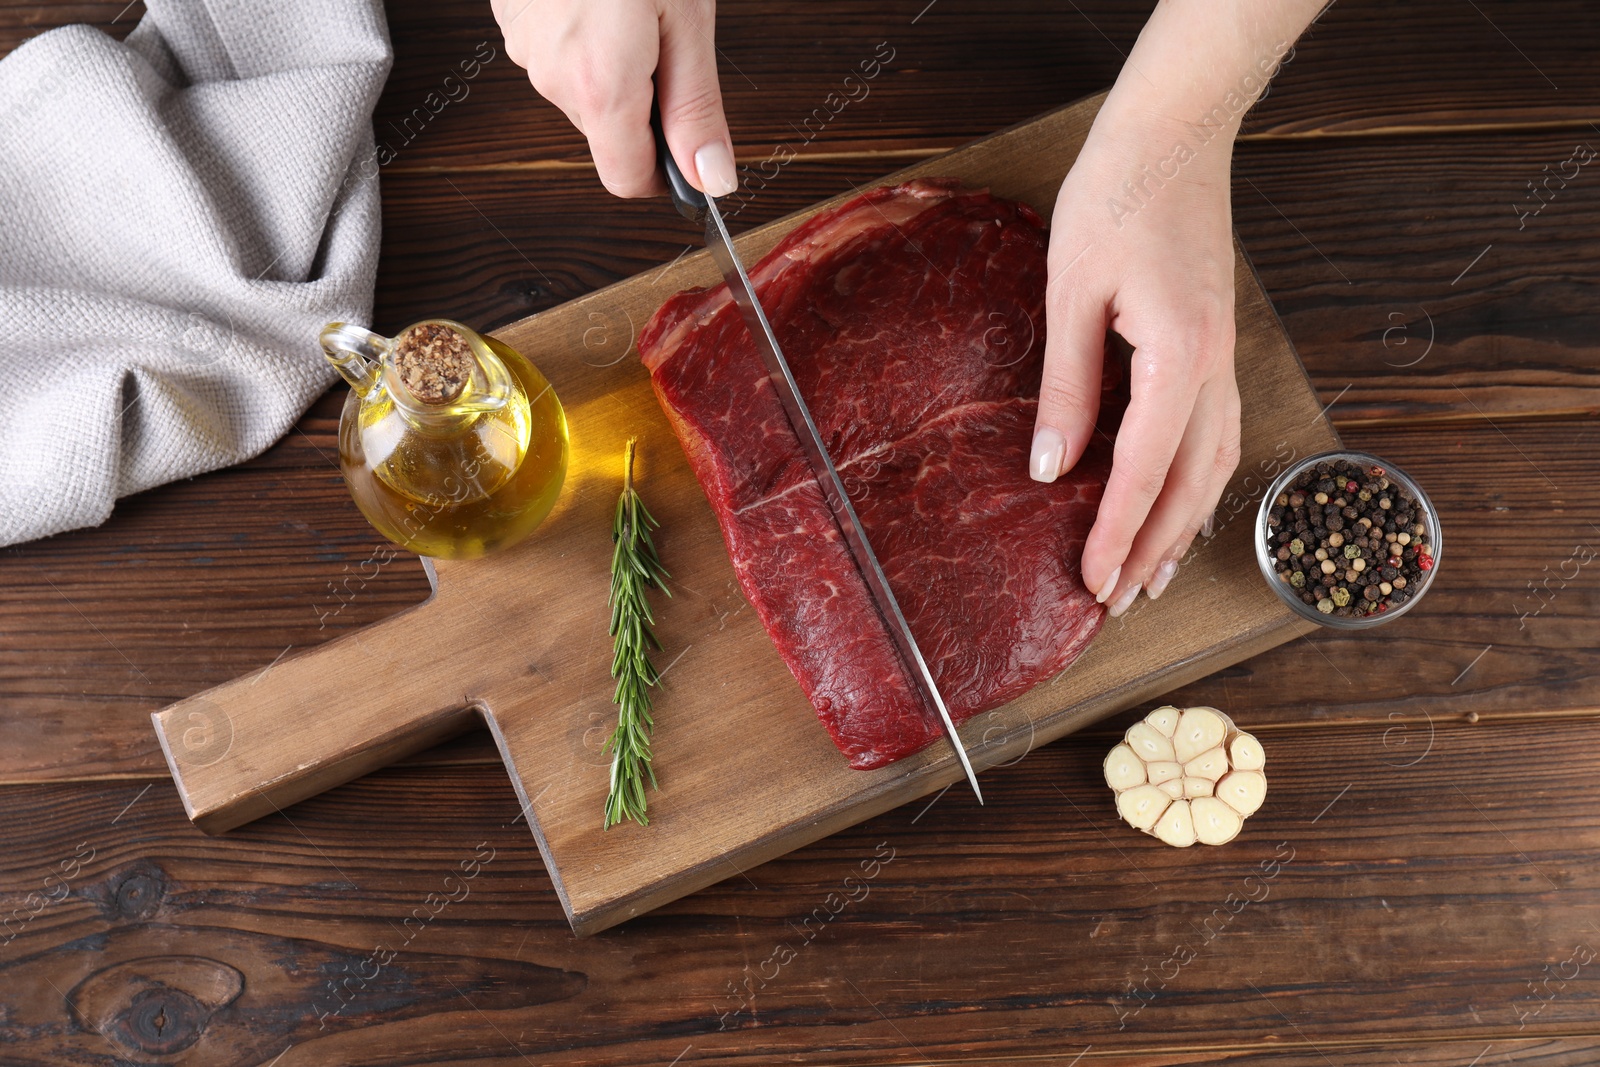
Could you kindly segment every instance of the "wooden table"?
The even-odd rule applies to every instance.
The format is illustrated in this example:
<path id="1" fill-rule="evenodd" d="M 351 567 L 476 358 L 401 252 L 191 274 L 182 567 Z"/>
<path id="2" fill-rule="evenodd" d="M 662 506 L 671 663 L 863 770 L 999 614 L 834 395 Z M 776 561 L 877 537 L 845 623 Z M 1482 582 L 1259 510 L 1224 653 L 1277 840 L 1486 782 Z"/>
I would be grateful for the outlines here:
<path id="1" fill-rule="evenodd" d="M 1098 764 L 1129 715 L 985 775 L 985 808 L 960 790 L 887 814 L 587 941 L 572 938 L 488 738 L 474 735 L 214 840 L 186 822 L 147 720 L 150 710 L 416 603 L 427 584 L 413 558 L 384 559 L 332 465 L 339 390 L 321 399 L 283 442 L 250 464 L 124 500 L 106 526 L 0 552 L 0 1062 L 243 1064 L 973 1064 L 1574 1065 L 1600 1062 L 1600 672 L 1600 485 L 1600 170 L 1548 185 L 1538 215 L 1528 187 L 1600 137 L 1600 11 L 1580 3 L 1345 2 L 1326 14 L 1251 117 L 1236 155 L 1235 224 L 1346 441 L 1396 461 L 1424 482 L 1450 532 L 1449 560 L 1434 593 L 1404 620 L 1365 636 L 1319 633 L 1190 686 L 1171 699 L 1222 706 L 1268 745 L 1273 794 L 1236 845 L 1176 851 L 1118 825 Z M 578 137 L 505 57 L 485 2 L 394 0 L 389 14 L 398 58 L 377 122 L 399 156 L 383 172 L 385 235 L 375 323 L 389 329 L 438 311 L 492 327 L 673 258 L 697 237 L 659 204 L 617 203 L 600 190 Z M 740 225 L 768 219 L 1110 84 L 1148 3 L 727 3 L 717 26 L 730 119 L 744 161 L 761 161 L 882 41 L 894 52 L 884 71 L 741 214 Z M 3 0 L 0 52 L 55 23 L 84 20 L 123 34 L 142 12 L 117 0 L 40 7 Z M 424 101 L 481 45 L 496 56 L 436 115 Z"/>

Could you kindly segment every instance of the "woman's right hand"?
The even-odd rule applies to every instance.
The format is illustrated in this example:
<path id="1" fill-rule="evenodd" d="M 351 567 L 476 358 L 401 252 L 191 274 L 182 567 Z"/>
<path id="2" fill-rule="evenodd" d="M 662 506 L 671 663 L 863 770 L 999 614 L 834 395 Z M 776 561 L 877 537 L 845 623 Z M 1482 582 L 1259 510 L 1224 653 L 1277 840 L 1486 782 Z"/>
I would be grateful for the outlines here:
<path id="1" fill-rule="evenodd" d="M 710 0 L 491 0 L 510 58 L 527 70 L 534 89 L 562 110 L 588 141 L 601 183 L 612 193 L 624 197 L 644 197 L 664 193 L 650 121 L 652 101 L 658 95 L 665 136 L 675 159 L 692 185 L 713 196 L 725 196 L 737 190 L 737 174 L 719 86 L 714 43 L 714 2 Z"/>

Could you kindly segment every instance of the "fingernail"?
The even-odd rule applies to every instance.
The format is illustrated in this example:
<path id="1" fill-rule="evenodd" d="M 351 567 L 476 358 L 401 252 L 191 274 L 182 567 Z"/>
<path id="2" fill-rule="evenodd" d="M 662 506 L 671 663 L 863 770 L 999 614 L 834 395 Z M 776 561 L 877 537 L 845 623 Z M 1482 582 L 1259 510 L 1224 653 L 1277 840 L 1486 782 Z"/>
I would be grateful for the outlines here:
<path id="1" fill-rule="evenodd" d="M 1121 569 L 1120 565 L 1111 572 L 1111 573 L 1102 585 L 1096 597 L 1098 603 L 1103 603 L 1115 590 Z"/>
<path id="2" fill-rule="evenodd" d="M 1139 584 L 1135 584 L 1118 597 L 1108 608 L 1109 615 L 1113 618 L 1119 617 L 1129 608 L 1142 588 Z"/>
<path id="3" fill-rule="evenodd" d="M 1052 482 L 1059 476 L 1065 449 L 1065 439 L 1059 431 L 1047 426 L 1038 428 L 1034 434 L 1030 467 L 1030 474 L 1034 480 L 1047 483 Z"/>
<path id="4" fill-rule="evenodd" d="M 714 197 L 722 197 L 732 194 L 737 188 L 737 179 L 734 159 L 728 143 L 719 139 L 703 145 L 695 154 L 695 164 L 704 192 Z"/>
<path id="5" fill-rule="evenodd" d="M 1158 599 L 1178 569 L 1178 562 L 1174 560 L 1167 560 L 1159 566 L 1149 583 L 1145 591 L 1148 598 L 1152 600 Z"/>
<path id="6" fill-rule="evenodd" d="M 1213 522 L 1214 516 L 1208 516 L 1202 526 L 1200 531 L 1201 537 L 1209 538 L 1212 536 L 1213 528 Z"/>

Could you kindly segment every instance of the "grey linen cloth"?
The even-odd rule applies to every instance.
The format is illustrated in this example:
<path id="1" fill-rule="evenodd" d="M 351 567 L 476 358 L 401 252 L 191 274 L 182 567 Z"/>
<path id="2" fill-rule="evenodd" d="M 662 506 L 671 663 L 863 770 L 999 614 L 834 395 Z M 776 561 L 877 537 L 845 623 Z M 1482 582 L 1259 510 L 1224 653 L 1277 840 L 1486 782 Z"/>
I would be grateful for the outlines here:
<path id="1" fill-rule="evenodd" d="M 29 40 L 0 62 L 0 546 L 105 521 L 118 497 L 248 459 L 279 439 L 334 378 L 315 341 L 327 320 L 369 321 L 379 242 L 379 200 L 371 115 L 392 59 L 380 0 L 149 0 L 149 12 L 122 44 L 85 25 L 62 27 Z"/>

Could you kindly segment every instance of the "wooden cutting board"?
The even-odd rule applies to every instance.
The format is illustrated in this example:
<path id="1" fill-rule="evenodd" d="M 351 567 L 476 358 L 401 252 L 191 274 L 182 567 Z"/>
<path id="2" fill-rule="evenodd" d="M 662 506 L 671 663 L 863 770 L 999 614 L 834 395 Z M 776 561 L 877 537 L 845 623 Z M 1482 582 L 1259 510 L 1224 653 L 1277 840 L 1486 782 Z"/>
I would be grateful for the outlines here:
<path id="1" fill-rule="evenodd" d="M 223 832 L 439 742 L 484 721 L 495 738 L 574 931 L 590 934 L 963 778 L 950 746 L 941 744 L 885 769 L 854 772 L 837 751 L 737 587 L 719 528 L 658 405 L 632 344 L 640 327 L 672 292 L 720 280 L 712 261 L 700 252 L 514 324 L 497 334 L 535 361 L 555 385 L 570 420 L 574 456 L 558 509 L 528 541 L 496 557 L 432 564 L 433 596 L 418 607 L 156 712 L 153 720 L 190 818 L 206 832 Z M 1215 536 L 1195 553 L 1159 602 L 1142 601 L 1121 620 L 1110 620 L 1082 658 L 1055 680 L 963 726 L 962 737 L 980 770 L 1311 630 L 1294 617 L 1258 578 L 1249 538 L 1255 507 L 1269 478 L 1294 459 L 1339 443 L 1242 249 L 1237 268 L 1237 363 L 1243 403 L 1243 460 L 1220 509 Z M 651 825 L 601 829 L 609 762 L 601 748 L 614 720 L 607 620 L 611 516 L 620 483 L 623 442 L 638 434 L 640 489 L 662 524 L 658 542 L 675 596 L 656 599 L 664 681 L 656 700 L 655 758 L 661 789 L 649 795 Z M 1097 95 L 883 179 L 946 175 L 1033 204 L 1045 218 L 1102 100 Z M 759 259 L 790 229 L 833 201 L 753 230 L 736 242 L 747 263 Z"/>

